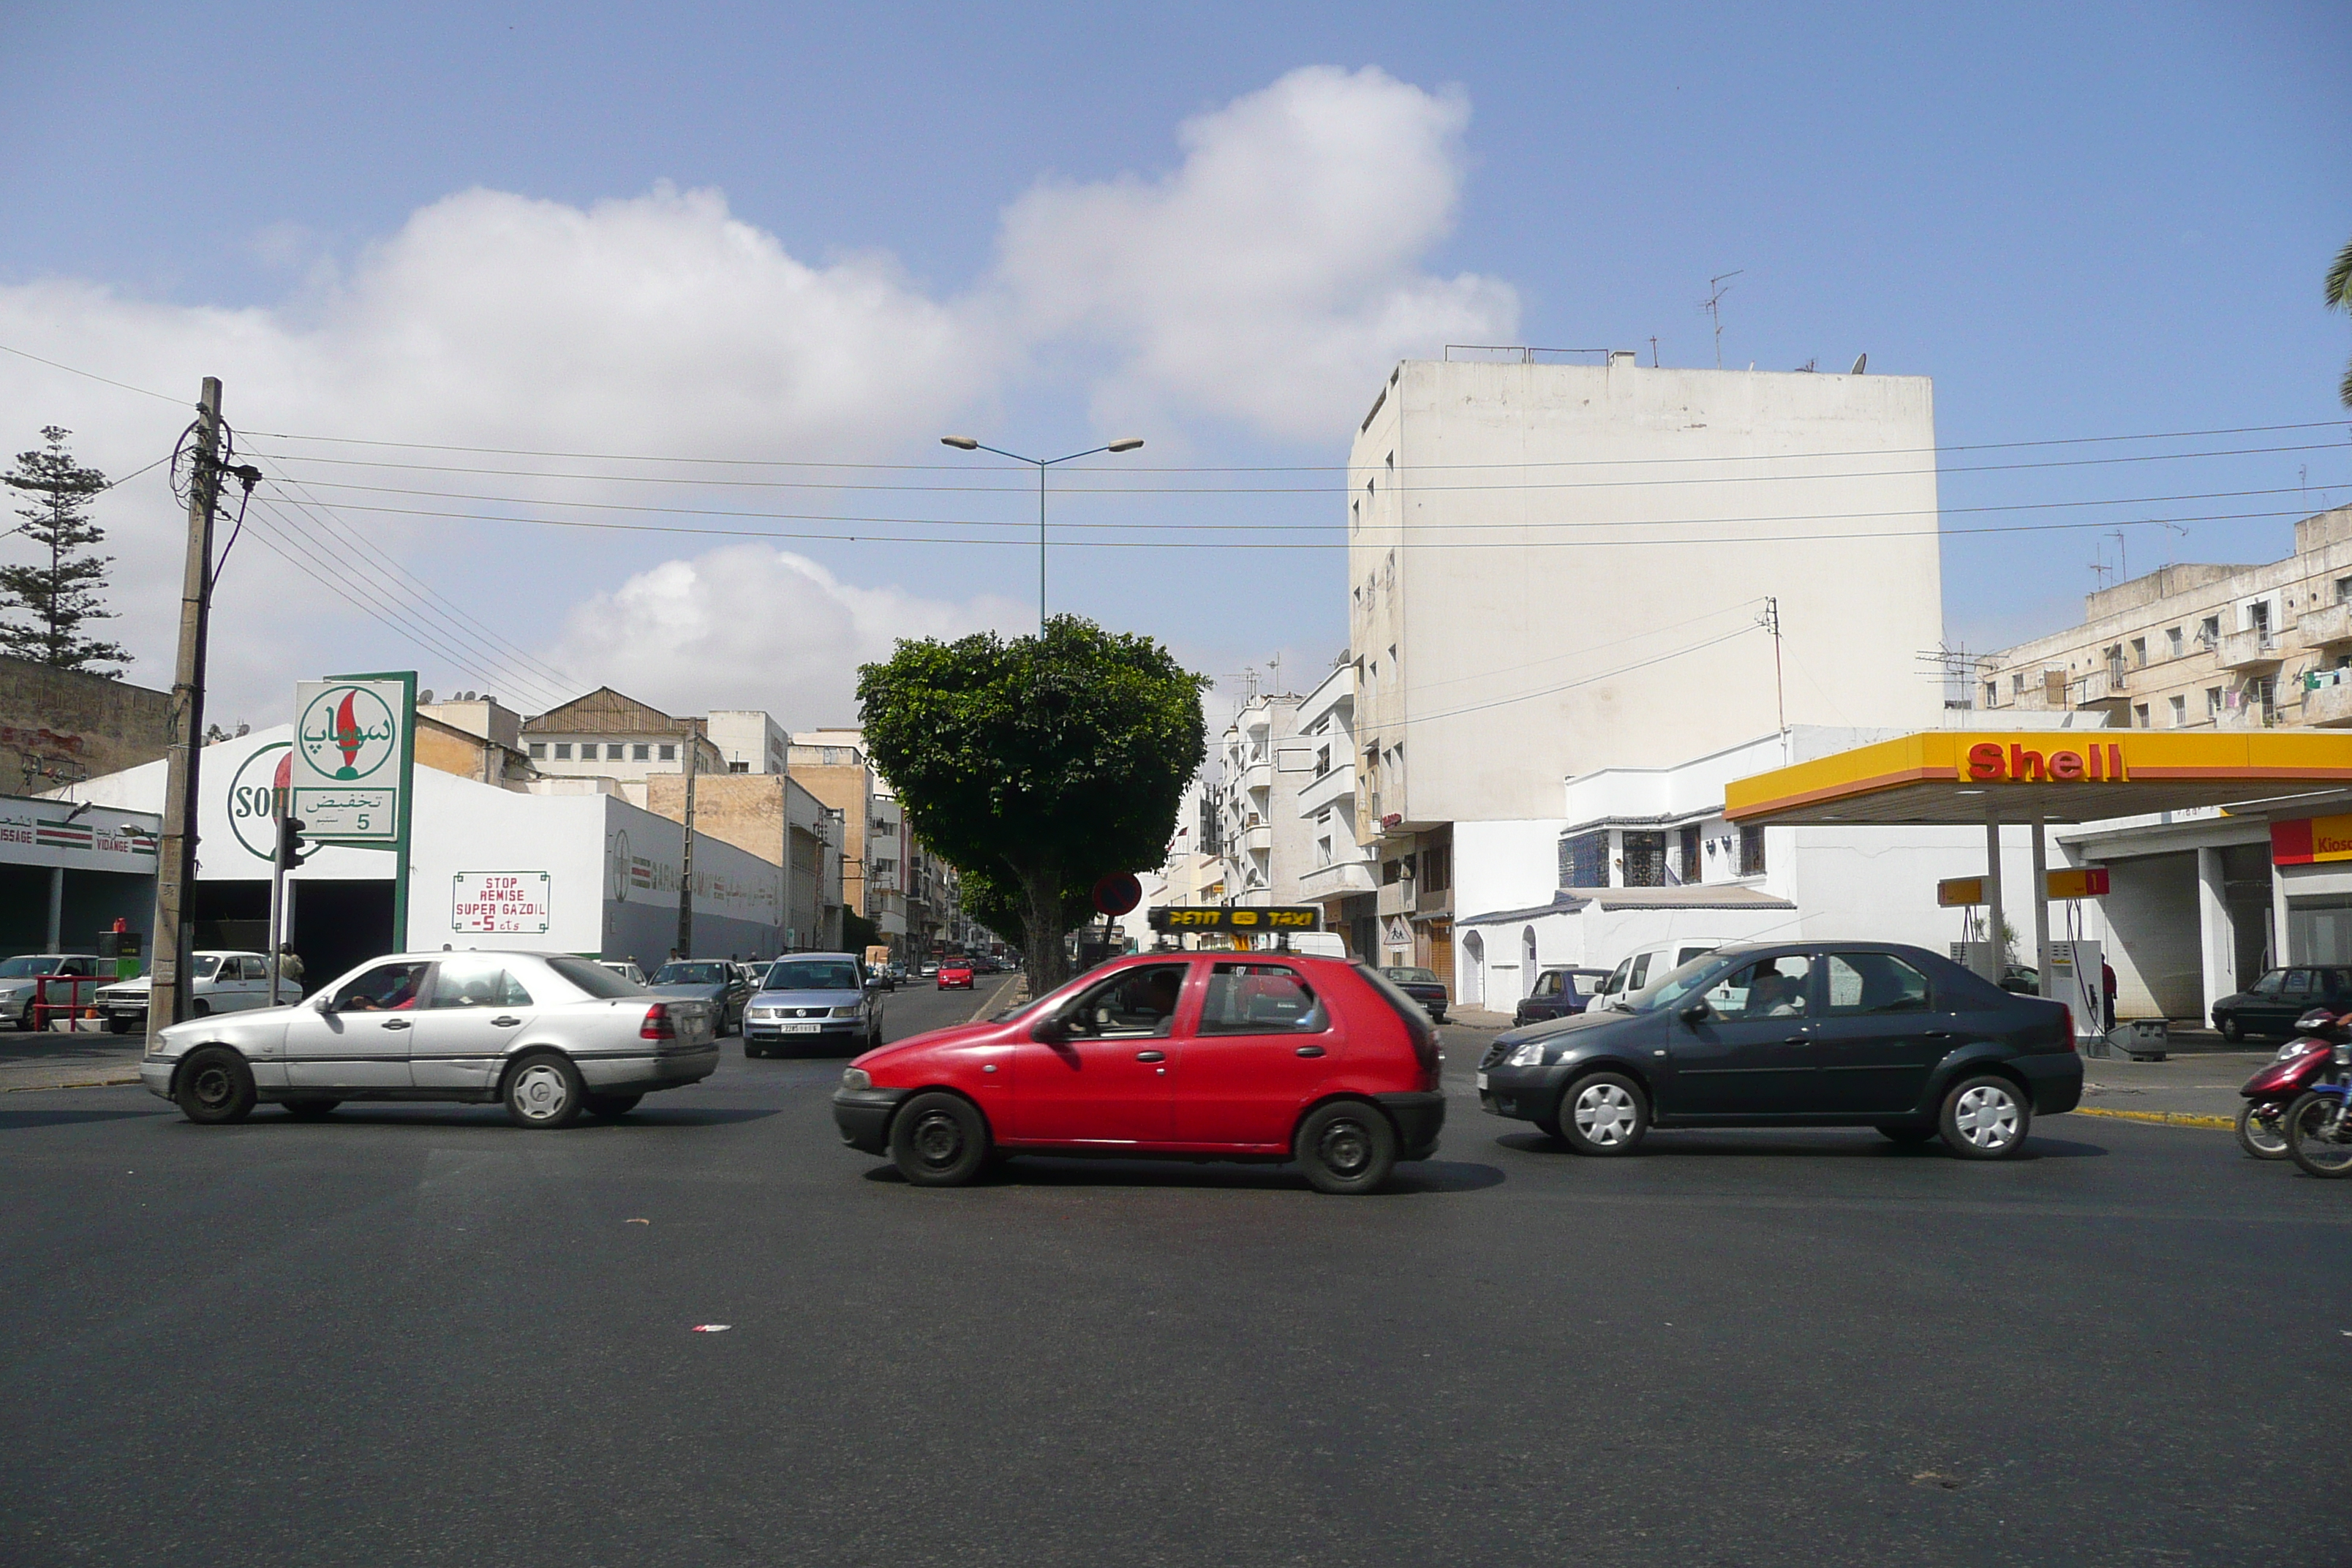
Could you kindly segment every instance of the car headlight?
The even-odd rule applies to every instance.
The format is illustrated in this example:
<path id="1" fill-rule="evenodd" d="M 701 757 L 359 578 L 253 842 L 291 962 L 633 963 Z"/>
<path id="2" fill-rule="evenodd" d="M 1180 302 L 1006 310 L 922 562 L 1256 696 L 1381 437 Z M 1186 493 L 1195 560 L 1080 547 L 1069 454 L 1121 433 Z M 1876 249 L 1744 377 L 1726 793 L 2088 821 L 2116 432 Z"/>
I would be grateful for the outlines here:
<path id="1" fill-rule="evenodd" d="M 864 1070 L 852 1067 L 844 1070 L 841 1086 L 844 1090 L 864 1090 L 872 1088 L 869 1075 Z"/>
<path id="2" fill-rule="evenodd" d="M 858 1016 L 862 1011 L 862 1005 L 839 1005 L 832 1009 L 832 1016 L 838 1018 L 849 1018 Z"/>
<path id="3" fill-rule="evenodd" d="M 1520 1046 L 1514 1049 L 1507 1059 L 1507 1065 L 1514 1067 L 1543 1066 L 1547 1048 L 1539 1042 L 1531 1042 Z"/>

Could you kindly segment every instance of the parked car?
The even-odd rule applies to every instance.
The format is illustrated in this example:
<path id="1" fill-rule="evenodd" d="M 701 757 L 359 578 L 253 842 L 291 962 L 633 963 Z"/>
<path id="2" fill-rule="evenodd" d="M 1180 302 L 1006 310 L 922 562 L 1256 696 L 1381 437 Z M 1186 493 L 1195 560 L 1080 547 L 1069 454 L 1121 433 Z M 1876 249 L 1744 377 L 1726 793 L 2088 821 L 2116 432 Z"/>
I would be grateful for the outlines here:
<path id="1" fill-rule="evenodd" d="M 1431 969 L 1409 966 L 1386 966 L 1381 971 L 1383 975 L 1427 1010 L 1432 1021 L 1440 1024 L 1445 1023 L 1448 994 L 1444 985 Z"/>
<path id="2" fill-rule="evenodd" d="M 1719 941 L 1706 937 L 1651 944 L 1633 950 L 1596 986 L 1587 1009 L 1612 1010 L 1622 1008 L 1625 999 L 1670 970 L 1725 945 Z"/>
<path id="3" fill-rule="evenodd" d="M 1532 1122 L 1580 1154 L 1629 1154 L 1653 1126 L 1871 1126 L 1899 1143 L 1941 1136 L 1952 1152 L 1969 1159 L 2011 1157 L 2022 1149 L 2033 1115 L 2069 1112 L 2079 1103 L 2084 1077 L 2069 1010 L 2060 1003 L 2012 995 L 1927 950 L 1895 943 L 1747 943 L 1709 952 L 1655 978 L 1620 1011 L 1599 1011 L 1498 1034 L 1479 1064 L 1475 1086 L 1486 1112 Z"/>
<path id="4" fill-rule="evenodd" d="M 600 966 L 627 980 L 633 984 L 642 987 L 646 984 L 646 978 L 637 964 L 632 960 L 596 960 Z"/>
<path id="5" fill-rule="evenodd" d="M 1327 1193 L 1365 1193 L 1384 1184 L 1397 1162 L 1427 1158 L 1436 1145 L 1444 1116 L 1436 1033 L 1419 1003 L 1374 969 L 1298 953 L 1123 955 L 1044 997 L 988 1021 L 933 1031 L 859 1057 L 845 1073 L 833 1104 L 845 1143 L 868 1154 L 888 1153 L 910 1183 L 950 1186 L 972 1180 L 995 1154 L 1051 1151 L 1298 1163 L 1313 1185 Z"/>
<path id="6" fill-rule="evenodd" d="M 2293 1033 L 2295 1019 L 2316 1006 L 2341 1013 L 2352 1009 L 2352 971 L 2336 967 L 2297 966 L 2266 971 L 2252 986 L 2216 1001 L 2211 1009 L 2213 1026 L 2233 1043 L 2251 1036 L 2284 1037 Z"/>
<path id="7" fill-rule="evenodd" d="M 974 984 L 974 971 L 969 960 L 951 958 L 943 962 L 936 972 L 936 988 L 941 990 L 953 988 L 972 989 Z"/>
<path id="8" fill-rule="evenodd" d="M 655 994 L 709 1002 L 711 1005 L 716 1033 L 721 1037 L 738 1033 L 753 987 L 738 964 L 730 961 L 705 960 L 675 960 L 665 963 L 652 977 L 648 987 Z"/>
<path id="9" fill-rule="evenodd" d="M 835 1054 L 875 1049 L 882 1045 L 883 1007 L 878 984 L 869 984 L 858 958 L 848 952 L 789 954 L 770 963 L 761 986 L 745 1009 L 743 1029 L 744 1051 L 748 1058 L 786 1054 L 795 1047 L 831 1047 Z"/>
<path id="10" fill-rule="evenodd" d="M 893 990 L 908 981 L 908 970 L 903 963 L 894 961 L 884 967 L 884 972 L 887 981 L 887 988 Z"/>
<path id="11" fill-rule="evenodd" d="M 940 967 L 939 960 L 925 958 L 919 963 L 918 974 L 922 977 L 930 977 L 936 974 Z"/>
<path id="12" fill-rule="evenodd" d="M 1540 971 L 1528 995 L 1521 999 L 1515 1009 L 1515 1025 L 1524 1025 L 1579 1014 L 1585 1010 L 1600 983 L 1609 977 L 1606 970 L 1554 966 Z"/>
<path id="13" fill-rule="evenodd" d="M 589 959 L 520 952 L 473 951 L 394 955 L 363 963 L 300 1005 L 194 1018 L 165 1028 L 139 1070 L 149 1090 L 177 1104 L 191 1122 L 219 1123 L 242 1120 L 258 1103 L 283 1103 L 295 1116 L 320 1117 L 349 1100 L 503 1103 L 517 1124 L 543 1130 L 566 1126 L 584 1112 L 607 1119 L 625 1114 L 648 1092 L 696 1082 L 714 1071 L 719 1058 L 708 1002 L 651 995 Z"/>
<path id="14" fill-rule="evenodd" d="M 85 954 L 29 954 L 15 956 L 0 963 L 0 1018 L 19 1030 L 35 1027 L 33 1008 L 41 993 L 37 978 L 47 975 L 88 978 L 98 976 L 100 960 Z M 61 1003 L 79 999 L 69 992 L 79 991 L 80 999 L 87 999 L 92 988 L 87 984 L 72 988 L 54 983 L 47 988 L 49 1001 Z"/>
<path id="15" fill-rule="evenodd" d="M 211 1014 L 268 1007 L 271 1005 L 268 962 L 265 954 L 247 952 L 198 952 L 190 956 L 190 1016 L 201 1018 Z M 145 1028 L 150 1002 L 152 974 L 98 987 L 91 1000 L 106 1019 L 110 1032 L 120 1035 Z M 301 1001 L 304 990 L 299 979 L 280 974 L 276 1002 L 281 1005 Z"/>

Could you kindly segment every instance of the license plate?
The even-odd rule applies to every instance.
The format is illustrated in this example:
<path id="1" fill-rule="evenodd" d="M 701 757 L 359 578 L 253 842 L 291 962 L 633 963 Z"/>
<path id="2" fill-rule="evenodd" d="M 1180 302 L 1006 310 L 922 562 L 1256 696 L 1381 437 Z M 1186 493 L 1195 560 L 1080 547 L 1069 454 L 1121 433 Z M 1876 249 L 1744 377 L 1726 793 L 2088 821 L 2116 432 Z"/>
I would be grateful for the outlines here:
<path id="1" fill-rule="evenodd" d="M 1488 1089 L 1488 1075 L 1483 1071 L 1475 1073 L 1475 1088 L 1482 1092 Z"/>
<path id="2" fill-rule="evenodd" d="M 821 1032 L 822 1026 L 814 1023 L 786 1023 L 780 1026 L 780 1032 L 786 1034 L 815 1034 Z"/>

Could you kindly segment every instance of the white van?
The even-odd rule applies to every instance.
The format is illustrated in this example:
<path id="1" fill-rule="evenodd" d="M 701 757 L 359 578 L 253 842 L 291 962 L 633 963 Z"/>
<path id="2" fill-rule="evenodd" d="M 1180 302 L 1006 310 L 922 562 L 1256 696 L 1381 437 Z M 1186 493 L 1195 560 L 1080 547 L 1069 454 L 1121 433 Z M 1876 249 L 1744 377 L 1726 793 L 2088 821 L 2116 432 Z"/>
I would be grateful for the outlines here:
<path id="1" fill-rule="evenodd" d="M 1721 938 L 1685 938 L 1670 942 L 1654 943 L 1639 948 L 1622 961 L 1595 991 L 1587 1011 L 1623 1010 L 1624 999 L 1679 965 L 1726 944 Z"/>

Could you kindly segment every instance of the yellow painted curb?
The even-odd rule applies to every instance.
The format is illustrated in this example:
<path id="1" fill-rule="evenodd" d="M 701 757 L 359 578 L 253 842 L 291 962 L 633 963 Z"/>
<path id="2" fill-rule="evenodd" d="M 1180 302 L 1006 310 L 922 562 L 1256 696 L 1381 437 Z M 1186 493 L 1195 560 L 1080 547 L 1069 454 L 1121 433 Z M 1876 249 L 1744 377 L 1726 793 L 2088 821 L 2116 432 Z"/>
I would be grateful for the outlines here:
<path id="1" fill-rule="evenodd" d="M 142 1081 L 136 1074 L 130 1077 L 54 1084 L 14 1085 L 0 1088 L 0 1092 L 31 1092 L 135 1085 Z"/>
<path id="2" fill-rule="evenodd" d="M 2233 1131 L 2235 1123 L 2232 1120 L 2189 1113 L 2134 1110 L 2078 1107 L 2074 1114 L 2105 1117 L 2157 1124 L 2179 1125 Z"/>

